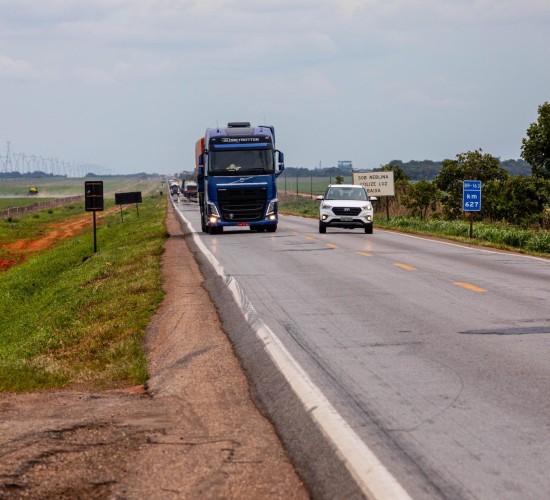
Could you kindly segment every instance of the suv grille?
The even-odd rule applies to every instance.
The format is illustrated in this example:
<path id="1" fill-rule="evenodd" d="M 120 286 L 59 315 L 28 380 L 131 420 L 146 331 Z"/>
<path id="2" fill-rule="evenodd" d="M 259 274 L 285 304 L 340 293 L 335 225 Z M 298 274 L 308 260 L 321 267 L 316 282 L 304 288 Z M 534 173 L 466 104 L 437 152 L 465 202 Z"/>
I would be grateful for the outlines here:
<path id="1" fill-rule="evenodd" d="M 335 215 L 342 216 L 357 216 L 361 212 L 361 208 L 359 207 L 333 207 L 332 210 Z"/>
<path id="2" fill-rule="evenodd" d="M 218 189 L 218 203 L 221 213 L 222 220 L 228 222 L 249 222 L 262 220 L 265 212 L 267 199 L 267 188 L 222 188 Z"/>

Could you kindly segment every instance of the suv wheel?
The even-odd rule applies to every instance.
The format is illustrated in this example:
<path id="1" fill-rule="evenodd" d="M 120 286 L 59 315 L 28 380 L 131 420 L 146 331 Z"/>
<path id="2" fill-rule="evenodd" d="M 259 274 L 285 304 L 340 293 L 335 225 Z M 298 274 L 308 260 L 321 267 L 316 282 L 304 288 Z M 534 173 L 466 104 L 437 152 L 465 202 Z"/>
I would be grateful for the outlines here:
<path id="1" fill-rule="evenodd" d="M 323 234 L 326 233 L 326 224 L 321 221 L 319 221 L 319 233 Z"/>
<path id="2" fill-rule="evenodd" d="M 368 234 L 373 234 L 373 224 L 368 224 L 370 225 L 365 226 L 365 233 Z"/>

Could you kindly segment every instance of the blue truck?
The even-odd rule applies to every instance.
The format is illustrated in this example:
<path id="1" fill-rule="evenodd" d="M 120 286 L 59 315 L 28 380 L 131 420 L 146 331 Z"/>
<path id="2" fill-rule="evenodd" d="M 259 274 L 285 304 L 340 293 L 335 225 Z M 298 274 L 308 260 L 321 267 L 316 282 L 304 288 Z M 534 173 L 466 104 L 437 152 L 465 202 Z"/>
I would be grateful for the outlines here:
<path id="1" fill-rule="evenodd" d="M 221 233 L 225 227 L 248 227 L 252 230 L 273 232 L 277 231 L 278 217 L 278 205 L 276 179 L 284 169 L 284 154 L 275 148 L 275 134 L 273 126 L 251 126 L 249 122 L 231 122 L 225 127 L 208 128 L 204 136 L 196 142 L 195 152 L 198 199 L 200 210 L 202 231 L 211 234 Z"/>

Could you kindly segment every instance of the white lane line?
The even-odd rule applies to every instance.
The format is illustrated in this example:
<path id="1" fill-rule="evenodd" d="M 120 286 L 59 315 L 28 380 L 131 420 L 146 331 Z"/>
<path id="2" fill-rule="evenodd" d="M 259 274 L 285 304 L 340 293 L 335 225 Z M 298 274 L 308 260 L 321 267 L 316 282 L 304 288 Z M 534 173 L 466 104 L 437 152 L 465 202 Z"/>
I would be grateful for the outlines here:
<path id="1" fill-rule="evenodd" d="M 476 246 L 475 239 L 470 246 L 456 242 L 436 240 L 426 236 L 409 234 L 384 228 L 378 228 L 379 231 L 402 236 L 414 239 L 418 239 L 435 243 L 462 248 L 463 249 L 512 257 L 517 257 L 540 261 L 546 263 L 550 263 L 550 259 L 536 256 L 518 253 L 511 250 L 507 252 L 501 251 L 487 247 Z"/>
<path id="2" fill-rule="evenodd" d="M 249 324 L 278 368 L 326 437 L 331 443 L 364 494 L 369 498 L 380 500 L 410 500 L 411 498 L 405 490 L 384 466 L 331 404 L 287 350 L 279 339 L 262 320 L 249 301 L 239 283 L 231 276 L 225 275 L 223 268 L 214 256 L 203 243 L 195 230 L 187 219 L 176 208 L 176 212 L 192 230 L 192 236 L 197 246 L 213 266 L 219 276 L 223 278 Z"/>

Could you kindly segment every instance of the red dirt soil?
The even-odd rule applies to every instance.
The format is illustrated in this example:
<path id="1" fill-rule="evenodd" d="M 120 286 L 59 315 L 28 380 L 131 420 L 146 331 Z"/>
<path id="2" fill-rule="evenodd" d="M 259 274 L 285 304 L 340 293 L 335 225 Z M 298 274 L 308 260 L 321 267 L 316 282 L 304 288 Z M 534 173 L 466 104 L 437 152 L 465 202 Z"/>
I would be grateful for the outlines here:
<path id="1" fill-rule="evenodd" d="M 47 226 L 45 235 L 35 239 L 22 239 L 2 247 L 8 250 L 8 257 L 0 258 L 0 273 L 8 269 L 25 261 L 27 254 L 43 251 L 53 246 L 59 241 L 83 233 L 85 229 L 92 226 L 92 219 L 90 214 L 82 214 L 80 216 L 64 221 L 53 224 Z M 117 211 L 116 207 L 97 214 L 97 218 L 100 219 Z"/>

